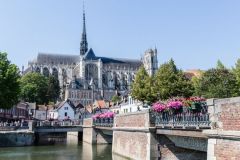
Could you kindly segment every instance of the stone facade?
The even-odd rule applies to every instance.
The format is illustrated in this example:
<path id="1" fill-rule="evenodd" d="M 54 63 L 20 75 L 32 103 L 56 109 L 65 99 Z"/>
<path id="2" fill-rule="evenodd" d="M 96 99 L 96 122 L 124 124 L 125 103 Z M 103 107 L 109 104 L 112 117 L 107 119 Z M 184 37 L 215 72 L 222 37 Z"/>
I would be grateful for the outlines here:
<path id="1" fill-rule="evenodd" d="M 119 155 L 132 159 L 139 159 L 143 160 L 156 159 L 159 157 L 157 147 L 157 142 L 154 131 L 151 131 L 149 127 L 151 126 L 149 122 L 149 111 L 147 110 L 145 111 L 134 113 L 129 113 L 120 115 L 116 115 L 115 120 L 114 118 L 113 137 L 112 152 Z"/>
<path id="2" fill-rule="evenodd" d="M 100 129 L 96 128 L 93 126 L 93 122 L 92 118 L 88 118 L 90 119 L 84 119 L 83 124 L 83 142 L 86 142 L 90 144 L 108 144 L 112 143 L 112 131 L 110 130 L 104 130 L 104 128 Z"/>
<path id="3" fill-rule="evenodd" d="M 0 147 L 14 147 L 18 146 L 16 147 L 25 146 L 30 146 L 34 144 L 35 136 L 34 138 L 34 133 L 32 132 L 2 132 L 4 131 L 0 132 Z"/>
<path id="4" fill-rule="evenodd" d="M 143 59 L 143 63 L 146 70 L 150 76 L 152 76 L 157 72 L 158 68 L 157 52 L 157 51 L 156 47 L 154 50 L 150 49 L 145 52 Z"/>
<path id="5" fill-rule="evenodd" d="M 140 128 L 144 128 L 148 129 L 149 125 L 150 127 L 149 121 L 149 117 L 148 110 L 146 110 L 146 111 L 130 113 L 126 114 L 122 114 L 118 115 L 117 116 L 114 120 L 114 127 L 126 127 L 137 128 L 135 127 Z"/>
<path id="6" fill-rule="evenodd" d="M 207 152 L 207 146 L 208 142 L 206 138 L 190 137 L 182 136 L 178 136 L 166 135 L 168 139 L 172 141 L 175 145 L 175 146 L 179 147 L 193 150 L 198 151 Z"/>
<path id="7" fill-rule="evenodd" d="M 176 143 L 170 140 L 167 136 L 163 135 L 159 135 L 158 138 L 160 153 L 161 160 L 206 160 L 207 156 L 206 157 L 206 152 L 202 152 L 194 150 L 183 148 L 181 147 L 183 146 L 176 146 Z M 184 141 L 183 143 L 185 143 Z"/>
<path id="8" fill-rule="evenodd" d="M 209 107 L 210 117 L 212 124 L 212 130 L 204 131 L 205 134 L 209 137 L 208 142 L 208 160 L 228 160 L 230 159 L 235 160 L 239 159 L 240 155 L 239 153 L 240 149 L 240 97 L 234 97 L 236 98 L 218 99 L 212 99 L 208 101 L 209 103 Z"/>
<path id="9" fill-rule="evenodd" d="M 217 139 L 215 144 L 214 145 L 214 155 L 216 159 L 217 160 L 238 160 L 240 157 L 240 141 L 233 140 L 221 139 Z"/>
<path id="10" fill-rule="evenodd" d="M 136 73 L 141 65 L 145 64 L 144 65 L 149 73 L 151 75 L 155 73 L 158 66 L 157 61 L 157 50 L 148 50 L 145 54 L 142 61 L 138 59 L 113 58 L 96 56 L 92 48 L 88 49 L 88 45 L 87 38 L 85 22 L 85 12 L 83 15 L 83 31 L 80 46 L 80 55 L 68 55 L 41 53 L 39 53 L 36 59 L 28 62 L 28 67 L 23 73 L 32 72 L 38 72 L 46 76 L 52 75 L 58 78 L 62 92 L 61 99 L 67 98 L 71 99 L 75 103 L 79 102 L 85 105 L 87 105 L 92 102 L 93 99 L 97 99 L 97 96 L 93 96 L 93 94 L 91 94 L 91 90 L 100 91 L 98 94 L 106 99 L 111 99 L 115 92 L 112 91 L 118 90 L 121 94 L 129 90 L 130 86 L 134 79 Z M 82 98 L 81 92 L 86 93 L 88 98 Z"/>
<path id="11" fill-rule="evenodd" d="M 78 132 L 67 132 L 67 144 L 70 145 L 76 144 L 77 146 L 78 142 L 78 138 L 79 140 L 78 136 L 79 136 Z"/>

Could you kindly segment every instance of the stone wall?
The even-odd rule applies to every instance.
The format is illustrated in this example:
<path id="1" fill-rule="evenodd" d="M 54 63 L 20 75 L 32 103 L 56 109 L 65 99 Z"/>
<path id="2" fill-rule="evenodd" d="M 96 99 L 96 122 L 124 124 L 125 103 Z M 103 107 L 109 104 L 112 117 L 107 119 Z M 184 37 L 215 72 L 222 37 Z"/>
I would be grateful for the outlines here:
<path id="1" fill-rule="evenodd" d="M 152 137 L 154 135 L 150 133 L 138 132 L 134 132 L 118 131 L 114 131 L 113 136 L 114 137 L 113 142 L 113 147 L 112 149 L 113 153 L 116 153 L 129 158 L 145 160 L 150 159 L 150 154 L 152 154 L 150 150 L 151 146 L 150 147 L 151 143 L 150 141 Z"/>
<path id="2" fill-rule="evenodd" d="M 105 144 L 112 143 L 112 135 L 106 134 L 104 133 L 104 129 L 99 129 L 93 126 L 93 122 L 92 118 L 88 118 L 90 119 L 84 119 L 83 124 L 83 142 L 86 142 L 92 144 Z M 111 130 L 110 132 L 112 132 Z"/>
<path id="3" fill-rule="evenodd" d="M 83 122 L 83 142 L 86 142 L 92 144 L 96 142 L 96 134 L 93 128 L 92 127 L 92 122 L 93 124 L 92 118 L 87 118 L 89 119 L 84 119 Z"/>
<path id="4" fill-rule="evenodd" d="M 210 120 L 212 123 L 212 129 L 222 130 L 227 131 L 240 131 L 240 97 L 234 97 L 236 98 L 217 99 L 212 99 L 208 100 L 209 111 L 210 115 Z"/>
<path id="5" fill-rule="evenodd" d="M 209 107 L 210 119 L 212 123 L 212 130 L 209 130 L 203 132 L 209 137 L 208 142 L 208 160 L 218 160 L 239 159 L 240 155 L 240 101 L 240 97 L 237 97 L 233 98 L 221 99 L 213 100 L 215 99 L 210 100 Z"/>
<path id="6" fill-rule="evenodd" d="M 92 127 L 93 123 L 93 122 L 92 118 L 87 118 L 89 119 L 84 119 L 83 124 L 84 127 Z"/>
<path id="7" fill-rule="evenodd" d="M 112 149 L 113 153 L 132 159 L 139 159 L 143 160 L 156 159 L 158 158 L 157 143 L 156 137 L 155 130 L 152 131 L 150 127 L 149 118 L 149 112 L 147 109 L 146 111 L 117 115 L 114 120 L 113 135 L 113 140 Z"/>
<path id="8" fill-rule="evenodd" d="M 149 116 L 148 111 L 146 112 L 147 111 L 143 111 L 141 112 L 136 112 L 125 114 L 123 114 L 117 115 L 115 119 L 114 120 L 114 127 L 136 127 L 138 128 L 149 127 Z"/>
<path id="9" fill-rule="evenodd" d="M 34 133 L 32 132 L 1 132 L 0 135 L 0 147 L 6 147 L 15 146 L 13 147 L 22 146 L 29 146 L 34 144 Z"/>
<path id="10" fill-rule="evenodd" d="M 185 149 L 180 146 L 181 147 L 176 146 L 175 142 L 171 142 L 173 141 L 168 138 L 168 137 L 164 135 L 159 135 L 161 136 L 158 136 L 159 145 L 160 153 L 161 160 L 206 160 L 207 157 L 206 152 L 202 152 L 194 150 L 189 149 Z"/>
<path id="11" fill-rule="evenodd" d="M 67 132 L 67 144 L 69 145 L 73 145 L 71 144 L 76 145 L 78 144 L 78 135 L 79 137 L 78 132 Z"/>
<path id="12" fill-rule="evenodd" d="M 217 138 L 216 143 L 214 147 L 214 153 L 217 160 L 236 160 L 240 158 L 240 141 L 230 140 L 222 139 L 218 139 Z"/>
<path id="13" fill-rule="evenodd" d="M 175 146 L 183 148 L 190 149 L 197 151 L 207 152 L 207 139 L 203 138 L 194 137 L 178 136 L 166 135 L 168 139 L 172 141 L 175 145 Z"/>

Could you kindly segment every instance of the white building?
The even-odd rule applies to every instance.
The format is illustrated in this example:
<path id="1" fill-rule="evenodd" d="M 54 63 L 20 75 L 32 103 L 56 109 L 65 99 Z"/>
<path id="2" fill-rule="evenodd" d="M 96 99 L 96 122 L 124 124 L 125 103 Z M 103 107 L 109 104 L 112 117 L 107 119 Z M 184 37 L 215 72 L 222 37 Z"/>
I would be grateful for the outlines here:
<path id="1" fill-rule="evenodd" d="M 142 102 L 135 100 L 130 96 L 128 96 L 128 101 L 125 103 L 118 104 L 120 105 L 118 107 L 114 106 L 112 109 L 113 112 L 117 113 L 119 112 L 120 114 L 132 112 L 136 112 L 148 109 L 151 107 L 147 105 L 143 105 Z"/>
<path id="2" fill-rule="evenodd" d="M 52 110 L 49 111 L 49 115 L 48 117 L 49 119 L 60 120 L 64 120 L 71 119 L 71 120 L 75 119 L 75 108 L 73 104 L 72 105 L 71 101 L 67 100 L 65 101 L 64 101 L 58 104 L 56 108 Z"/>

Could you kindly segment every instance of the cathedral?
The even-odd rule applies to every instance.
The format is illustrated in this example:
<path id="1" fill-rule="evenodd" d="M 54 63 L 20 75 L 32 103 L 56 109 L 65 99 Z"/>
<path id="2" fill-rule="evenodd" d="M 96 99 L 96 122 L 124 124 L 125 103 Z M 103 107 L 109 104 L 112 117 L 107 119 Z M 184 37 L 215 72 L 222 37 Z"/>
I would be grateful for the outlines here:
<path id="1" fill-rule="evenodd" d="M 143 64 L 149 75 L 153 75 L 156 71 L 158 67 L 157 56 L 157 50 L 150 49 L 146 51 L 142 59 L 137 60 L 133 59 L 119 58 L 113 58 L 98 56 L 94 53 L 93 49 L 88 47 L 85 18 L 85 11 L 83 11 L 83 30 L 80 45 L 80 53 L 77 55 L 67 55 L 57 54 L 39 53 L 36 59 L 28 62 L 28 67 L 25 73 L 30 72 L 38 72 L 46 76 L 52 75 L 58 78 L 60 86 L 62 90 L 61 95 L 62 100 L 70 99 L 76 106 L 80 103 L 84 106 L 88 105 L 93 103 L 95 99 L 105 99 L 110 100 L 112 96 L 118 93 L 123 95 L 128 93 L 130 89 L 130 86 L 134 79 L 136 73 L 141 65 Z"/>

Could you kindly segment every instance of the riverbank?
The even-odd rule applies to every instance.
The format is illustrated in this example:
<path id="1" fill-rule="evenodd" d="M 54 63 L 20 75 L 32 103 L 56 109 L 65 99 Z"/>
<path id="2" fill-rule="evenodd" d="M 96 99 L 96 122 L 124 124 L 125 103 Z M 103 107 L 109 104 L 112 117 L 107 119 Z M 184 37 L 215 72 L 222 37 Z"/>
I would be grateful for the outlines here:
<path id="1" fill-rule="evenodd" d="M 26 146 L 30 146 L 34 144 L 35 139 L 34 132 L 32 132 L 28 130 L 23 130 L 19 131 L 1 131 L 0 134 L 0 147 L 15 147 Z"/>

